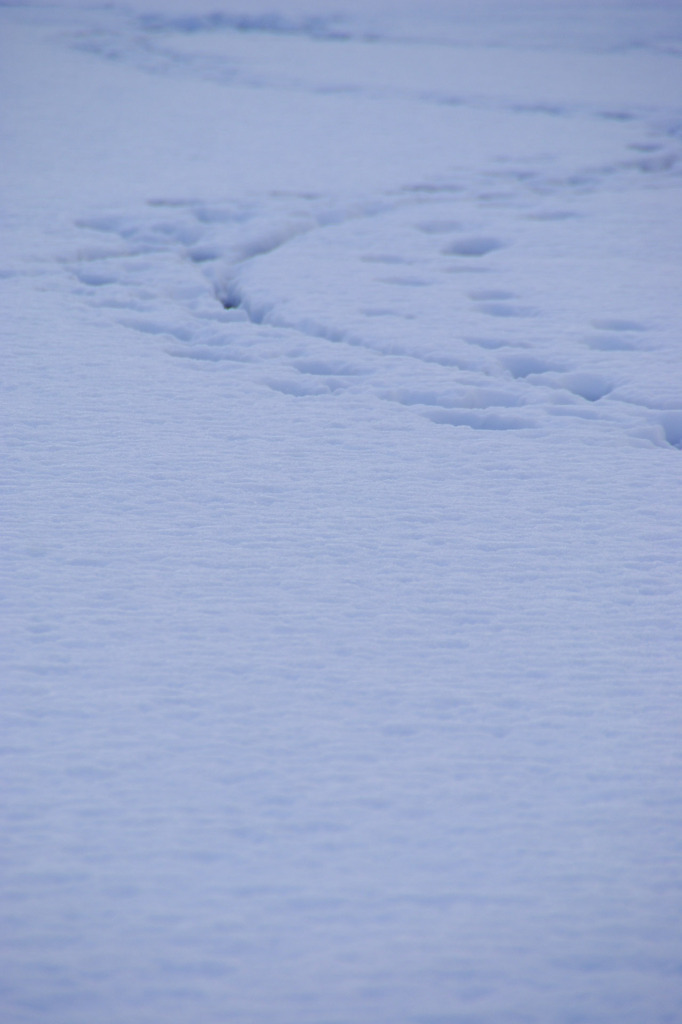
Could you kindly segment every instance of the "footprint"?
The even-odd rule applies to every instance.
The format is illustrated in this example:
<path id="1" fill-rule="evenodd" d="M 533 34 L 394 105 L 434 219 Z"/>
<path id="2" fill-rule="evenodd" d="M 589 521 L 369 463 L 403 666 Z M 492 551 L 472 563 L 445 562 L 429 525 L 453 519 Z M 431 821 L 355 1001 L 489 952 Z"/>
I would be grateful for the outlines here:
<path id="1" fill-rule="evenodd" d="M 119 279 L 116 275 L 112 274 L 111 269 L 99 269 L 87 267 L 89 268 L 81 269 L 75 271 L 75 275 L 80 282 L 88 286 L 95 287 L 118 283 Z"/>
<path id="2" fill-rule="evenodd" d="M 609 394 L 613 389 L 613 385 L 606 379 L 599 375 L 587 372 L 577 372 L 565 376 L 563 380 L 563 386 L 572 393 L 588 401 L 593 402 L 597 401 Z"/>
<path id="3" fill-rule="evenodd" d="M 417 229 L 427 234 L 433 234 L 450 233 L 461 229 L 461 223 L 450 220 L 432 220 L 430 221 L 422 222 L 416 225 Z"/>
<path id="4" fill-rule="evenodd" d="M 154 207 L 158 207 L 179 208 L 196 206 L 199 200 L 195 199 L 177 198 L 168 198 L 161 197 L 157 198 L 151 198 L 147 200 L 147 205 Z"/>
<path id="5" fill-rule="evenodd" d="M 517 347 L 512 345 L 506 340 L 501 340 L 493 338 L 475 337 L 467 337 L 463 340 L 469 344 L 478 346 L 487 350 L 493 350 L 508 347 Z"/>
<path id="6" fill-rule="evenodd" d="M 519 353 L 506 355 L 501 360 L 502 364 L 511 374 L 515 378 L 526 378 L 532 375 L 538 375 L 553 372 L 562 372 L 566 368 L 556 364 L 550 363 L 543 359 L 529 354 L 528 355 Z"/>
<path id="7" fill-rule="evenodd" d="M 146 334 L 171 336 L 182 342 L 189 342 L 192 338 L 192 331 L 175 323 L 159 321 L 161 320 L 122 317 L 119 321 L 123 326 Z"/>
<path id="8" fill-rule="evenodd" d="M 312 359 L 305 359 L 301 360 L 295 360 L 292 364 L 295 369 L 304 374 L 319 376 L 351 376 L 363 374 L 365 371 L 346 363 L 337 363 L 329 361 L 316 360 Z"/>
<path id="9" fill-rule="evenodd" d="M 411 287 L 421 287 L 431 285 L 433 281 L 417 277 L 409 276 L 394 276 L 396 277 L 383 278 L 379 279 L 381 283 Z"/>
<path id="10" fill-rule="evenodd" d="M 486 302 L 478 304 L 477 308 L 480 313 L 491 316 L 503 318 L 530 318 L 538 315 L 538 311 L 532 307 L 519 305 L 514 305 L 502 302 Z"/>
<path id="11" fill-rule="evenodd" d="M 670 410 L 659 413 L 660 423 L 663 429 L 667 443 L 671 446 L 682 450 L 682 410 Z"/>
<path id="12" fill-rule="evenodd" d="M 298 397 L 313 397 L 330 394 L 330 388 L 324 384 L 316 382 L 307 382 L 267 380 L 263 382 L 272 390 L 287 395 Z"/>
<path id="13" fill-rule="evenodd" d="M 511 108 L 514 112 L 536 114 L 543 114 L 554 117 L 563 117 L 567 115 L 567 109 L 560 105 L 538 102 L 540 103 L 521 103 L 513 104 Z"/>
<path id="14" fill-rule="evenodd" d="M 184 246 L 189 246 L 199 242 L 202 232 L 198 225 L 184 213 L 173 219 L 167 219 L 127 216 L 115 214 L 106 214 L 99 216 L 79 219 L 75 221 L 76 226 L 106 234 L 112 234 L 139 249 L 139 246 L 157 248 L 164 248 L 175 243 Z"/>
<path id="15" fill-rule="evenodd" d="M 527 219 L 539 221 L 560 221 L 577 218 L 580 215 L 572 211 L 564 210 L 550 210 L 546 211 L 541 211 L 527 215 Z"/>
<path id="16" fill-rule="evenodd" d="M 648 328 L 639 322 L 627 319 L 613 318 L 596 319 L 591 322 L 593 327 L 600 330 L 609 331 L 645 332 Z"/>
<path id="17" fill-rule="evenodd" d="M 212 207 L 201 204 L 196 206 L 192 211 L 194 217 L 202 224 L 223 224 L 236 222 L 240 223 L 248 219 L 248 215 L 242 210 L 238 211 L 219 207 Z"/>
<path id="18" fill-rule="evenodd" d="M 413 261 L 400 256 L 388 254 L 369 254 L 361 257 L 362 262 L 395 265 L 403 265 L 412 263 Z"/>
<path id="19" fill-rule="evenodd" d="M 593 350 L 600 351 L 623 351 L 634 350 L 640 347 L 633 338 L 623 337 L 623 334 L 636 334 L 646 332 L 648 327 L 638 321 L 620 318 L 600 318 L 592 321 L 591 326 L 601 333 L 585 336 L 584 343 Z"/>
<path id="20" fill-rule="evenodd" d="M 443 250 L 444 254 L 468 257 L 480 257 L 504 247 L 504 243 L 498 239 L 490 236 L 473 236 L 460 239 L 453 242 Z"/>
<path id="21" fill-rule="evenodd" d="M 199 263 L 203 263 L 215 260 L 220 259 L 222 254 L 215 248 L 204 246 L 196 246 L 190 249 L 189 248 L 187 255 L 192 262 Z"/>
<path id="22" fill-rule="evenodd" d="M 475 301 L 503 301 L 512 299 L 516 297 L 515 293 L 500 289 L 476 289 L 468 293 L 469 297 Z"/>
<path id="23" fill-rule="evenodd" d="M 168 354 L 176 358 L 196 360 L 206 362 L 220 362 L 224 361 L 240 363 L 246 363 L 254 361 L 242 354 L 219 348 L 207 346 L 193 346 L 189 347 L 182 347 L 170 348 L 166 350 Z"/>
<path id="24" fill-rule="evenodd" d="M 498 431 L 505 430 L 514 430 L 532 427 L 536 424 L 517 416 L 482 410 L 455 410 L 440 409 L 431 411 L 426 411 L 422 414 L 435 423 L 451 425 L 456 427 L 465 426 L 473 429 Z"/>
<path id="25" fill-rule="evenodd" d="M 611 334 L 605 333 L 600 335 L 586 336 L 583 341 L 590 349 L 598 351 L 630 351 L 635 350 L 637 346 L 628 339 L 616 334 Z"/>
<path id="26" fill-rule="evenodd" d="M 607 120 L 625 122 L 634 120 L 636 116 L 635 114 L 628 111 L 615 109 L 613 110 L 605 110 L 598 113 L 600 117 Z"/>
<path id="27" fill-rule="evenodd" d="M 525 404 L 524 398 L 506 391 L 487 387 L 470 386 L 455 394 L 438 394 L 432 391 L 410 391 L 402 390 L 385 396 L 404 405 L 420 405 L 435 406 L 441 409 L 487 410 L 493 407 L 513 408 Z"/>
<path id="28" fill-rule="evenodd" d="M 447 194 L 455 194 L 463 191 L 464 186 L 452 184 L 443 184 L 439 185 L 431 183 L 416 183 L 411 185 L 407 185 L 403 187 L 402 191 L 409 193 L 430 195 Z"/>
<path id="29" fill-rule="evenodd" d="M 529 383 L 542 385 L 554 388 L 566 390 L 579 397 L 591 402 L 596 402 L 610 393 L 613 389 L 613 385 L 602 376 L 590 372 L 578 371 L 570 373 L 547 373 L 526 375 Z"/>
<path id="30" fill-rule="evenodd" d="M 403 319 L 415 319 L 415 314 L 407 314 L 390 309 L 381 307 L 369 307 L 361 310 L 363 315 L 371 318 L 391 316 Z"/>

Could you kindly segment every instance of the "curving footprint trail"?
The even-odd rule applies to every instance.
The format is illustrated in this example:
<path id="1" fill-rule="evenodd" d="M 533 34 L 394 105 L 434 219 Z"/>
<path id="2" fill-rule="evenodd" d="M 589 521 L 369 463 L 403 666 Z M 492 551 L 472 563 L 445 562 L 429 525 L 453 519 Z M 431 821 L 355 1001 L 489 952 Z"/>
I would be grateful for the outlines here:
<path id="1" fill-rule="evenodd" d="M 661 83 L 675 82 L 680 62 L 649 39 L 636 56 L 615 50 L 562 52 L 562 74 L 555 74 L 553 50 L 539 37 L 515 63 L 513 76 L 496 73 L 506 51 L 452 38 L 401 37 L 399 27 L 374 36 L 361 16 L 187 15 L 132 18 L 114 9 L 99 13 L 90 28 L 63 40 L 102 59 L 134 66 L 148 75 L 184 76 L 220 87 L 304 95 L 344 120 L 368 116 L 362 130 L 399 110 L 429 120 L 436 139 L 446 133 L 449 142 L 437 161 L 442 170 L 340 199 L 332 191 L 258 192 L 233 198 L 155 196 L 144 210 L 98 212 L 79 221 L 84 243 L 66 262 L 82 295 L 145 337 L 158 336 L 171 356 L 246 376 L 253 383 L 293 398 L 339 401 L 347 394 L 386 401 L 435 423 L 476 430 L 518 430 L 529 436 L 577 428 L 639 444 L 680 444 L 682 381 L 678 355 L 679 290 L 674 272 L 682 252 L 666 226 L 682 175 L 682 121 L 661 105 Z"/>
<path id="2" fill-rule="evenodd" d="M 318 197 L 282 196 L 229 204 L 155 200 L 139 214 L 107 214 L 79 221 L 87 240 L 69 266 L 79 287 L 91 303 L 110 310 L 122 324 L 145 335 L 159 335 L 171 356 L 229 368 L 278 393 L 302 399 L 337 399 L 348 392 L 392 402 L 435 423 L 478 430 L 519 430 L 529 433 L 563 429 L 569 420 L 630 437 L 636 443 L 680 445 L 682 417 L 675 395 L 682 378 L 676 362 L 675 337 L 668 324 L 647 323 L 636 303 L 638 263 L 625 254 L 619 270 L 633 284 L 627 308 L 617 314 L 582 253 L 596 245 L 604 224 L 588 215 L 586 196 L 565 195 L 570 210 L 559 211 L 520 190 L 513 201 L 495 204 L 440 190 L 386 196 L 341 207 Z M 562 282 L 563 294 L 552 289 L 553 281 Z"/>

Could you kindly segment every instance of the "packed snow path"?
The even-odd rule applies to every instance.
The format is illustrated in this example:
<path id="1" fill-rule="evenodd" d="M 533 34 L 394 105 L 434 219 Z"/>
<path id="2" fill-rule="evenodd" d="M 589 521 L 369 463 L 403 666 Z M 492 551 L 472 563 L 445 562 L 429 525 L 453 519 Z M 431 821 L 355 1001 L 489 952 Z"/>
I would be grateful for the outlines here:
<path id="1" fill-rule="evenodd" d="M 682 422 L 682 230 L 682 19 L 677 4 L 579 3 L 254 3 L 204 10 L 179 0 L 126 5 L 0 5 L 4 97 L 2 304 L 4 465 L 2 693 L 7 720 L 0 825 L 4 844 L 1 1019 L 15 1024 L 677 1024 L 682 1003 L 680 761 Z"/>

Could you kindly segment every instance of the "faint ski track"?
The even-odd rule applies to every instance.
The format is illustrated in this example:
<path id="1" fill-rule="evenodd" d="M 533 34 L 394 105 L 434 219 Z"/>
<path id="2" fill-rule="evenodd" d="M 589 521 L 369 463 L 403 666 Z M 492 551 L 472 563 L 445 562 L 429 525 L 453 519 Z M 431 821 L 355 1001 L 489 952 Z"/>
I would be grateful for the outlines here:
<path id="1" fill-rule="evenodd" d="M 609 107 L 602 103 L 521 101 L 506 98 L 503 92 L 493 96 L 468 88 L 465 93 L 411 86 L 359 84 L 351 78 L 331 84 L 316 84 L 290 72 L 284 74 L 262 67 L 256 72 L 248 72 L 236 55 L 232 60 L 223 54 L 188 51 L 182 47 L 183 39 L 209 40 L 216 35 L 238 41 L 245 36 L 297 38 L 314 46 L 326 43 L 365 45 L 372 48 L 377 42 L 399 47 L 409 53 L 411 48 L 427 46 L 450 49 L 456 55 L 462 44 L 433 39 L 409 39 L 365 32 L 351 26 L 334 28 L 337 19 L 314 18 L 288 21 L 275 15 L 255 17 L 220 14 L 171 18 L 150 16 L 127 26 L 118 13 L 110 27 L 104 25 L 62 37 L 67 45 L 110 61 L 125 63 L 148 73 L 160 75 L 184 75 L 231 87 L 236 86 L 310 93 L 360 93 L 367 100 L 398 100 L 438 106 L 453 106 L 559 119 L 585 118 L 600 121 L 640 121 L 647 126 L 653 124 L 660 132 L 660 141 L 642 143 L 641 156 L 634 156 L 616 168 L 601 168 L 602 172 L 631 168 L 647 171 L 667 171 L 682 176 L 682 156 L 680 142 L 682 131 L 682 104 L 675 118 L 661 120 L 657 109 L 645 104 Z M 677 58 L 678 50 L 663 51 Z M 170 36 L 175 42 L 158 43 Z"/>

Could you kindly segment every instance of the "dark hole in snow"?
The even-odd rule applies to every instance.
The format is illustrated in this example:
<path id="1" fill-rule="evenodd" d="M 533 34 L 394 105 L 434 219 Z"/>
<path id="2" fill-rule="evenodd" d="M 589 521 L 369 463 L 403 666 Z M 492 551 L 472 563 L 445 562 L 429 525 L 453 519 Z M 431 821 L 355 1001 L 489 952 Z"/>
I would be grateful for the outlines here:
<path id="1" fill-rule="evenodd" d="M 224 309 L 228 310 L 240 308 L 242 303 L 241 295 L 239 293 L 238 289 L 233 286 L 228 284 L 224 289 L 218 289 L 216 296 L 220 302 Z"/>

